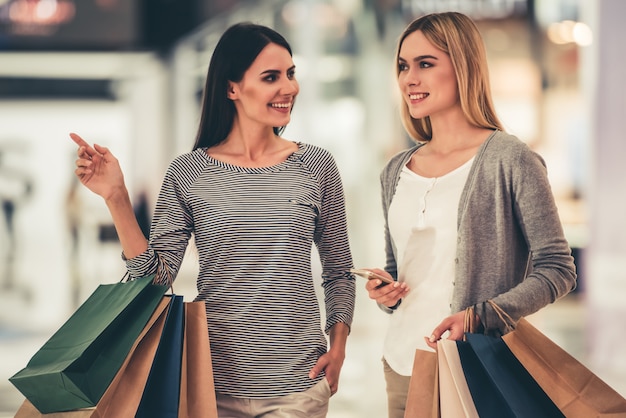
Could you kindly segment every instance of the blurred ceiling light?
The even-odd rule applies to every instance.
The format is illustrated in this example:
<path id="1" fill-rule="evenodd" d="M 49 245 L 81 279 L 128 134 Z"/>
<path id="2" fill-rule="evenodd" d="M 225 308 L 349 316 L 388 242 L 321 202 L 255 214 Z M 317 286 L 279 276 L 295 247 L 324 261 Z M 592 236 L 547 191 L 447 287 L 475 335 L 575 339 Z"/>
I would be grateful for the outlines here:
<path id="1" fill-rule="evenodd" d="M 577 22 L 573 29 L 573 37 L 576 43 L 580 46 L 588 46 L 592 44 L 593 38 L 593 34 L 591 28 L 586 24 L 581 22 Z"/>
<path id="2" fill-rule="evenodd" d="M 45 21 L 54 17 L 55 13 L 58 9 L 56 0 L 41 0 L 36 6 L 36 11 L 35 13 L 38 21 Z"/>
<path id="3" fill-rule="evenodd" d="M 17 25 L 14 29 L 21 32 L 20 26 L 27 26 L 33 29 L 44 27 L 58 26 L 71 20 L 75 14 L 75 6 L 72 1 L 60 0 L 42 0 L 38 1 L 22 0 L 16 0 L 8 6 L 8 12 L 7 16 L 10 23 Z"/>
<path id="4" fill-rule="evenodd" d="M 557 39 L 562 43 L 569 43 L 573 42 L 573 30 L 575 22 L 571 20 L 564 20 L 557 24 L 556 28 L 557 32 Z"/>
<path id="5" fill-rule="evenodd" d="M 553 43 L 561 45 L 571 43 L 575 43 L 580 46 L 586 46 L 592 44 L 592 32 L 589 26 L 581 22 L 577 22 L 570 20 L 565 20 L 560 22 L 555 22 L 549 25 L 547 32 L 548 37 Z"/>

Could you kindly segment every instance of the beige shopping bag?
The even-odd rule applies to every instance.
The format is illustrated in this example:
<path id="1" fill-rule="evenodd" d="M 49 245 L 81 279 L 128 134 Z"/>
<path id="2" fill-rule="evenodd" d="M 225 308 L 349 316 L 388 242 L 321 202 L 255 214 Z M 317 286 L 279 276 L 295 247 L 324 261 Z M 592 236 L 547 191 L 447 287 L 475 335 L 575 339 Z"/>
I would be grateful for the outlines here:
<path id="1" fill-rule="evenodd" d="M 437 342 L 438 372 L 439 370 L 439 391 L 441 418 L 457 418 L 461 417 L 470 418 L 480 418 L 473 401 L 462 367 L 461 362 L 457 348 L 457 344 L 455 340 L 442 339 Z"/>
<path id="2" fill-rule="evenodd" d="M 626 417 L 626 399 L 614 390 L 586 367 L 543 334 L 523 317 L 518 321 L 514 331 L 503 336 L 504 342 L 544 391 L 567 418 L 593 418 L 597 417 L 608 418 Z"/>
<path id="3" fill-rule="evenodd" d="M 179 418 L 217 418 L 217 409 L 208 330 L 207 326 L 205 306 L 204 302 L 185 303 L 185 336 L 183 352 L 183 363 L 181 379 L 181 391 L 179 407 Z"/>
<path id="4" fill-rule="evenodd" d="M 409 388 L 404 418 L 440 418 L 439 391 L 437 355 L 436 352 L 417 349 L 415 353 L 413 368 Z"/>
<path id="5" fill-rule="evenodd" d="M 160 338 L 164 327 L 169 301 L 169 297 L 164 297 L 158 306 L 150 320 L 136 341 L 122 366 L 105 392 L 91 418 L 134 418 L 144 389 L 147 381 L 151 366 L 155 356 Z"/>
<path id="6" fill-rule="evenodd" d="M 178 409 L 178 418 L 217 418 L 217 410 L 214 386 L 209 338 L 204 302 L 184 302 L 184 333 L 181 369 L 180 395 Z M 169 302 L 167 296 L 157 310 L 159 314 L 147 327 L 112 383 L 97 406 L 92 418 L 134 418 L 141 401 L 164 327 Z"/>

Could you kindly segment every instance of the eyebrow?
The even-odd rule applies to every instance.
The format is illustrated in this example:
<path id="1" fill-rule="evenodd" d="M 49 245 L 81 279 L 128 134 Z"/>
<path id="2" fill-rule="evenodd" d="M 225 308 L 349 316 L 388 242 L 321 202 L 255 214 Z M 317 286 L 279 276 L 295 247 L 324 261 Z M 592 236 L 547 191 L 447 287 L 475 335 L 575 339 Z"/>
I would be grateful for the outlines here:
<path id="1" fill-rule="evenodd" d="M 430 55 L 421 55 L 412 59 L 412 61 L 417 62 L 425 59 L 429 59 L 438 60 L 438 58 L 434 56 Z M 401 57 L 398 57 L 398 60 L 406 62 L 407 60 Z"/>
<path id="2" fill-rule="evenodd" d="M 270 69 L 263 71 L 260 75 L 279 74 L 281 73 L 281 71 L 276 69 Z M 287 72 L 294 70 L 295 70 L 296 66 L 294 65 L 287 69 Z"/>

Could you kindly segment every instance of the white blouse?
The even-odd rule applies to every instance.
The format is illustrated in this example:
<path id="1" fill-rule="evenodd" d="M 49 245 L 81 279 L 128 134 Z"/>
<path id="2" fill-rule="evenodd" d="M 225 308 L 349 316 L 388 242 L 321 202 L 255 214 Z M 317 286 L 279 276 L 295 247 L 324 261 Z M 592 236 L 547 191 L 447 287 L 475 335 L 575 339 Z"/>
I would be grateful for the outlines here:
<path id="1" fill-rule="evenodd" d="M 397 310 L 390 317 L 390 323 L 383 347 L 384 358 L 396 373 L 407 376 L 411 376 L 415 348 L 429 349 L 424 340 L 443 319 L 450 315 L 450 305 L 453 288 L 457 232 L 457 216 L 459 200 L 467 179 L 473 158 L 460 167 L 440 177 L 429 178 L 423 177 L 404 167 L 401 174 L 389 211 L 388 221 L 391 238 L 397 249 L 398 281 L 407 283 L 411 289 Z"/>

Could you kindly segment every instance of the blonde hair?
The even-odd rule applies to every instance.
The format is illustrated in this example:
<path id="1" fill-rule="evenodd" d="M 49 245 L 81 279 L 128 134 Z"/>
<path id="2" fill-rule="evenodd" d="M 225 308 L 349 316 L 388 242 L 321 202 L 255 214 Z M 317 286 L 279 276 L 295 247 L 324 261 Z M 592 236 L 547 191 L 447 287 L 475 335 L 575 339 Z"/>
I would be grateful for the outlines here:
<path id="1" fill-rule="evenodd" d="M 465 15 L 457 12 L 445 12 L 429 14 L 416 19 L 410 23 L 399 38 L 396 55 L 396 63 L 398 62 L 400 50 L 403 42 L 407 36 L 416 31 L 421 31 L 428 41 L 450 56 L 457 80 L 461 108 L 470 123 L 477 127 L 504 130 L 497 116 L 493 105 L 490 88 L 485 48 L 479 30 L 473 21 Z M 432 129 L 429 117 L 417 119 L 412 118 L 409 112 L 407 104 L 403 100 L 401 104 L 401 117 L 403 125 L 411 137 L 417 141 L 429 141 L 432 137 Z M 401 72 L 397 66 L 397 75 Z"/>

